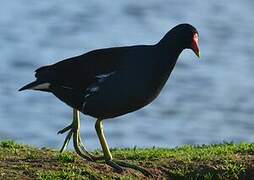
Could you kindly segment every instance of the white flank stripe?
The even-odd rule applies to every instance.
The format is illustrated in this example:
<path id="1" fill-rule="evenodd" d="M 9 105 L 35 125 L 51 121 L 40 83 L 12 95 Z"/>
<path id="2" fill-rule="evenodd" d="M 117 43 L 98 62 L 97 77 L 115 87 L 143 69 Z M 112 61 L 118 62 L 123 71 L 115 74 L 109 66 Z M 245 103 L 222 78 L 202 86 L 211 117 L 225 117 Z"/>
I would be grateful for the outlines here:
<path id="1" fill-rule="evenodd" d="M 105 74 L 100 74 L 95 77 L 101 79 L 102 78 L 106 78 L 115 73 L 115 71 Z"/>
<path id="2" fill-rule="evenodd" d="M 40 84 L 33 87 L 31 89 L 37 90 L 48 89 L 49 89 L 50 83 L 42 83 L 44 84 Z"/>
<path id="3" fill-rule="evenodd" d="M 92 87 L 92 88 L 88 90 L 91 92 L 95 92 L 99 90 L 99 87 L 97 86 L 96 87 Z"/>

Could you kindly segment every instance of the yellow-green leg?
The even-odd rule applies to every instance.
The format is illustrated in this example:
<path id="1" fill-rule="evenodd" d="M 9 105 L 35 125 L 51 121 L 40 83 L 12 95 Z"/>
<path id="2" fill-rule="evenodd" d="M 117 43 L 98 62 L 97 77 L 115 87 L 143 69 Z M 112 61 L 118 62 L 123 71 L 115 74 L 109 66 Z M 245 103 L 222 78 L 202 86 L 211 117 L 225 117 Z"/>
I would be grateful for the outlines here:
<path id="1" fill-rule="evenodd" d="M 66 132 L 67 131 L 69 131 L 66 137 L 63 145 L 60 151 L 61 152 L 63 152 L 66 148 L 72 136 L 73 136 L 73 142 L 74 148 L 78 155 L 79 155 L 83 158 L 92 161 L 100 159 L 103 159 L 100 157 L 96 157 L 90 154 L 86 149 L 82 142 L 80 134 L 80 120 L 79 111 L 75 109 L 73 109 L 73 120 L 72 124 L 59 131 L 58 134 L 62 134 Z"/>
<path id="2" fill-rule="evenodd" d="M 96 122 L 95 127 L 97 134 L 99 138 L 102 149 L 104 154 L 104 158 L 106 163 L 107 164 L 118 171 L 118 172 L 122 172 L 123 170 L 122 166 L 123 167 L 125 167 L 133 169 L 139 171 L 145 175 L 148 176 L 152 176 L 152 174 L 148 171 L 145 169 L 133 164 L 125 163 L 127 162 L 113 160 L 113 159 L 106 141 L 106 139 L 104 135 L 102 120 L 103 119 L 98 119 Z"/>

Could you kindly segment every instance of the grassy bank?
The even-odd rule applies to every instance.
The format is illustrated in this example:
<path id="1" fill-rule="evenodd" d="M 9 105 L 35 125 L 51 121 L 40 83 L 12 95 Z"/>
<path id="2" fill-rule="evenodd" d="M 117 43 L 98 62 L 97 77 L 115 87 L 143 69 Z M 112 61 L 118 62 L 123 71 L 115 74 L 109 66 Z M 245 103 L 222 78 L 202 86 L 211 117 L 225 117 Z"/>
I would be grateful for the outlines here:
<path id="1" fill-rule="evenodd" d="M 223 143 L 225 144 L 202 146 L 185 146 L 173 149 L 163 149 L 159 148 L 143 149 L 134 148 L 130 149 L 112 149 L 113 157 L 137 164 L 148 169 L 154 175 L 154 179 L 249 179 L 254 179 L 254 144 L 247 144 L 245 143 L 239 144 Z M 126 170 L 122 175 L 112 171 L 110 167 L 106 166 L 103 162 L 97 163 L 89 162 L 81 159 L 74 152 L 67 152 L 60 154 L 57 150 L 47 149 L 46 148 L 40 149 L 24 145 L 17 144 L 12 141 L 4 141 L 0 143 L 0 179 L 139 179 L 145 179 L 147 178 L 135 170 Z M 100 152 L 93 152 L 96 154 L 100 154 Z"/>

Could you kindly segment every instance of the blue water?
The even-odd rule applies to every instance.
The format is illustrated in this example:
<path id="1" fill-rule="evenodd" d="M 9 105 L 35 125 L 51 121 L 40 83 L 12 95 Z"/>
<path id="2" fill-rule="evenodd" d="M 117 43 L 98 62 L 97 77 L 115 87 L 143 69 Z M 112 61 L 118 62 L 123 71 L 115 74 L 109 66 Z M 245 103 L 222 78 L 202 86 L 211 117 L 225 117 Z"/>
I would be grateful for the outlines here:
<path id="1" fill-rule="evenodd" d="M 110 147 L 132 147 L 136 145 L 140 147 L 149 147 L 153 146 L 168 147 L 179 146 L 185 144 L 200 144 L 219 143 L 225 141 L 239 141 L 254 142 L 254 47 L 254 1 L 250 0 L 241 1 L 237 0 L 214 1 L 186 0 L 155 0 L 130 0 L 126 1 L 100 0 L 87 1 L 77 0 L 70 3 L 58 0 L 53 1 L 15 0 L 2 0 L 0 10 L 0 139 L 13 139 L 21 143 L 31 144 L 38 147 L 45 147 L 61 148 L 65 135 L 56 135 L 57 131 L 71 123 L 72 110 L 52 95 L 46 93 L 30 91 L 22 92 L 16 92 L 20 87 L 34 79 L 33 71 L 42 65 L 51 64 L 64 58 L 78 55 L 93 49 L 106 47 L 156 43 L 168 30 L 177 24 L 185 22 L 193 24 L 200 31 L 200 45 L 202 57 L 199 61 L 190 50 L 185 50 L 181 55 L 173 74 L 160 95 L 153 103 L 139 111 L 110 120 L 105 121 L 105 131 Z M 94 119 L 87 116 L 82 115 L 82 137 L 89 149 L 100 148 L 94 128 Z"/>

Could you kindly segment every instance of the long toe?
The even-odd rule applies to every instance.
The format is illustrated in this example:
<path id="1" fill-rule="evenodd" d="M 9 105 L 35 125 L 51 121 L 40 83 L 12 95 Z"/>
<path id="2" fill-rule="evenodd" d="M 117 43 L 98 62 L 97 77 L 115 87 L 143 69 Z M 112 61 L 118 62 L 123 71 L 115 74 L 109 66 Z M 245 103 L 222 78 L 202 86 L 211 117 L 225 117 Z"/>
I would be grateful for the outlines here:
<path id="1" fill-rule="evenodd" d="M 61 153 L 65 150 L 68 145 L 71 138 L 73 134 L 73 132 L 74 131 L 70 130 L 65 139 L 61 149 L 60 150 Z"/>
<path id="2" fill-rule="evenodd" d="M 105 160 L 106 164 L 110 166 L 119 173 L 122 173 L 124 170 L 122 167 L 112 160 Z"/>
<path id="3" fill-rule="evenodd" d="M 57 134 L 62 134 L 69 130 L 73 128 L 73 125 L 72 124 L 68 126 L 57 132 Z"/>
<path id="4" fill-rule="evenodd" d="M 106 164 L 113 168 L 115 170 L 119 173 L 122 173 L 124 170 L 124 168 L 129 168 L 140 172 L 144 175 L 148 177 L 153 177 L 153 175 L 147 170 L 143 168 L 133 164 L 128 163 L 123 161 L 111 160 L 105 160 Z"/>
<path id="5" fill-rule="evenodd" d="M 73 131 L 74 131 L 73 138 L 73 142 L 74 148 L 77 154 L 83 158 L 89 161 L 94 161 L 92 156 L 91 155 L 86 149 L 81 140 L 80 134 L 79 130 L 78 130 L 74 128 Z"/>
<path id="6" fill-rule="evenodd" d="M 147 170 L 141 167 L 134 164 L 128 163 L 127 162 L 114 160 L 114 162 L 120 166 L 128 168 L 133 169 L 140 172 L 146 176 L 149 177 L 153 177 L 153 175 Z"/>

